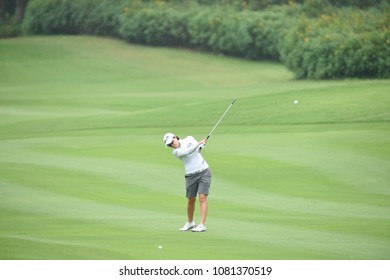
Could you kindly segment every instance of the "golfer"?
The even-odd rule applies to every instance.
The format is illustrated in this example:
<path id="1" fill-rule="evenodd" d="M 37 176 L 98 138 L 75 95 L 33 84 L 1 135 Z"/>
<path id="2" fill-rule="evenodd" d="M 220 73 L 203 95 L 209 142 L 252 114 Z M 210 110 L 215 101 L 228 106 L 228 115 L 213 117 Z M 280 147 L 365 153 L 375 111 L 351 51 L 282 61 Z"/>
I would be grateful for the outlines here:
<path id="1" fill-rule="evenodd" d="M 209 193 L 211 178 L 211 174 L 209 170 L 209 166 L 200 153 L 207 142 L 206 138 L 199 142 L 191 136 L 181 139 L 177 136 L 171 133 L 164 134 L 163 140 L 166 146 L 174 149 L 172 153 L 183 162 L 185 169 L 186 196 L 188 200 L 187 209 L 187 221 L 182 228 L 179 229 L 182 231 L 186 231 L 190 230 L 194 232 L 202 232 L 206 231 L 205 223 L 208 210 L 207 197 Z M 201 219 L 200 224 L 196 225 L 193 219 L 197 194 L 199 194 L 200 208 Z"/>

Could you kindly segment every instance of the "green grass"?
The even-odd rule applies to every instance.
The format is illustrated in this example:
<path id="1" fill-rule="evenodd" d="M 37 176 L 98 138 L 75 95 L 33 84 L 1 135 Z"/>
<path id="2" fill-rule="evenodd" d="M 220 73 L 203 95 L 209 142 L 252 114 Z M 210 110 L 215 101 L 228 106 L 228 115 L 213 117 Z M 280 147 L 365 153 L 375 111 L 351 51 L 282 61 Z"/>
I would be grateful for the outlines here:
<path id="1" fill-rule="evenodd" d="M 297 81 L 282 65 L 275 63 L 260 63 L 183 50 L 135 46 L 120 41 L 102 38 L 58 36 L 54 37 L 30 37 L 0 40 L 0 259 L 376 259 L 390 259 L 390 80 Z M 199 234 L 177 231 L 186 220 L 183 169 L 181 164 L 162 143 L 162 135 L 168 131 L 182 136 L 205 137 L 235 96 L 237 101 L 213 135 L 204 153 L 213 173 L 206 233 Z M 199 221 L 198 206 L 195 221 Z"/>

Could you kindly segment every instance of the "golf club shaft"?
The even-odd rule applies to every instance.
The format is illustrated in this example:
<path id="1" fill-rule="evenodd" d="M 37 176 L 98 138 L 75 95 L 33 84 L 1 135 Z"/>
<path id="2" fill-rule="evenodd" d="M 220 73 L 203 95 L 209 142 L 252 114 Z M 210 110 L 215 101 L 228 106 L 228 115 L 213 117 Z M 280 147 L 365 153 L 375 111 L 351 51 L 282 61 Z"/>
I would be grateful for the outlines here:
<path id="1" fill-rule="evenodd" d="M 235 98 L 231 103 L 227 109 L 217 123 L 210 132 L 207 137 L 207 139 L 209 139 L 211 135 L 216 128 L 222 120 L 226 114 L 232 106 L 236 100 L 238 98 Z"/>

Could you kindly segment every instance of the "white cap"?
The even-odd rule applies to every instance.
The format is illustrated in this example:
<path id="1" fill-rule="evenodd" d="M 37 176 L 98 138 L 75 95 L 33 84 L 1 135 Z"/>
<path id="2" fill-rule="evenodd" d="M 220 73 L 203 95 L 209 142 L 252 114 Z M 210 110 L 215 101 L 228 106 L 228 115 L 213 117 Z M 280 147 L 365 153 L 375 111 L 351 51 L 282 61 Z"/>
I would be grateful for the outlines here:
<path id="1" fill-rule="evenodd" d="M 173 142 L 173 138 L 176 136 L 172 133 L 166 133 L 163 138 L 164 143 L 166 146 L 166 147 Z"/>

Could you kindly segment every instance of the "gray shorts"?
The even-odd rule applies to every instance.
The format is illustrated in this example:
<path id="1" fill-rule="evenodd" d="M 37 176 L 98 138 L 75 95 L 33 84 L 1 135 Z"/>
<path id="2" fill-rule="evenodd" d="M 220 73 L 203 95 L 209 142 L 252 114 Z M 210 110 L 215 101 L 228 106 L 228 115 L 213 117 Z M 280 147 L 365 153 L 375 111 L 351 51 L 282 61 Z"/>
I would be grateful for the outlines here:
<path id="1" fill-rule="evenodd" d="M 209 193 L 210 186 L 211 182 L 211 173 L 209 169 L 207 169 L 199 173 L 191 175 L 185 175 L 186 187 L 186 196 L 187 198 L 191 198 L 196 197 L 198 193 L 208 195 Z"/>

